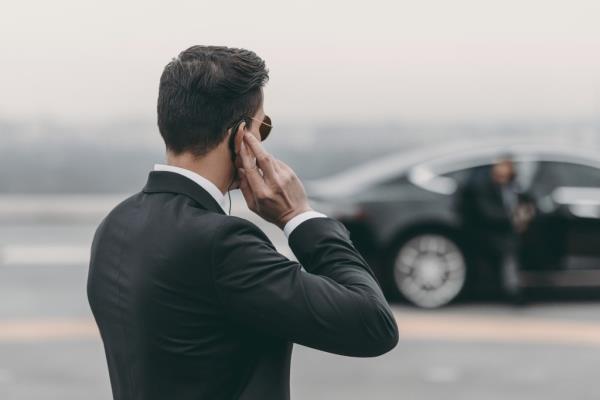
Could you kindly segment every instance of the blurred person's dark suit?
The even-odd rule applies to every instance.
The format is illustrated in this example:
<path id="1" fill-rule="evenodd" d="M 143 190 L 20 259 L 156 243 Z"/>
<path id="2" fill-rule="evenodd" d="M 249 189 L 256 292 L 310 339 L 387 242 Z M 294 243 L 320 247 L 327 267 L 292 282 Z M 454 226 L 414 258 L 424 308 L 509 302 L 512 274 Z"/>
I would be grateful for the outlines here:
<path id="1" fill-rule="evenodd" d="M 519 233 L 515 223 L 515 215 L 520 204 L 527 196 L 521 192 L 513 177 L 503 185 L 493 180 L 492 167 L 479 167 L 474 170 L 466 180 L 464 184 L 460 186 L 455 198 L 457 210 L 462 220 L 462 229 L 469 252 L 476 262 L 488 267 L 489 278 L 496 282 L 500 282 L 503 290 L 510 296 L 517 296 L 519 292 L 518 272 L 519 268 L 518 256 L 519 250 Z"/>
<path id="2" fill-rule="evenodd" d="M 352 244 L 347 230 L 340 222 L 297 205 L 300 212 L 286 223 L 279 221 L 299 262 L 293 261 L 278 252 L 267 236 L 252 222 L 225 214 L 222 204 L 230 175 L 223 173 L 219 185 L 190 170 L 194 168 L 216 175 L 218 168 L 232 168 L 226 139 L 218 139 L 218 145 L 209 156 L 214 158 L 205 169 L 195 156 L 190 156 L 190 169 L 160 164 L 150 173 L 145 187 L 113 209 L 98 227 L 93 241 L 88 282 L 88 297 L 104 343 L 114 400 L 215 400 L 226 399 L 281 400 L 290 398 L 289 384 L 292 344 L 297 343 L 317 349 L 342 355 L 364 357 L 376 356 L 391 350 L 399 339 L 394 317 L 370 268 Z M 264 217 L 279 197 L 286 195 L 287 202 L 304 201 L 305 195 L 297 179 L 285 164 L 264 153 L 250 128 L 246 131 L 240 126 L 237 137 L 252 148 L 264 174 L 259 176 L 257 167 L 247 166 L 250 159 L 245 146 L 240 152 L 244 167 L 240 186 L 250 208 Z M 255 60 L 255 54 L 232 49 L 195 47 L 183 55 L 192 58 L 187 68 L 174 71 L 183 74 L 194 68 L 206 74 L 200 61 L 205 53 L 222 62 L 236 58 Z M 261 209 L 256 208 L 253 189 L 248 186 L 251 171 L 254 175 L 254 184 L 268 178 L 269 173 L 278 173 L 277 179 L 286 182 L 270 195 L 261 196 L 264 202 Z M 174 163 L 183 163 L 177 154 L 169 154 Z M 279 172 L 268 169 L 277 162 Z M 257 110 L 254 119 L 262 112 L 262 104 Z M 166 104 L 178 99 L 172 96 Z"/>

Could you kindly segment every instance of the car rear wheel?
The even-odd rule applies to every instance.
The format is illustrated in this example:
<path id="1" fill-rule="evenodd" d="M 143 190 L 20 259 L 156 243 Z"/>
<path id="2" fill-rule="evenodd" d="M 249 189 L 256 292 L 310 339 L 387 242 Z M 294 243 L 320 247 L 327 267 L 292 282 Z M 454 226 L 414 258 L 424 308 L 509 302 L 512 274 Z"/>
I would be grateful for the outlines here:
<path id="1" fill-rule="evenodd" d="M 399 294 L 415 305 L 424 308 L 434 308 L 443 306 L 456 298 L 464 288 L 466 279 L 466 263 L 462 252 L 455 242 L 446 236 L 438 234 L 419 234 L 402 243 L 397 250 L 393 263 L 393 282 Z"/>

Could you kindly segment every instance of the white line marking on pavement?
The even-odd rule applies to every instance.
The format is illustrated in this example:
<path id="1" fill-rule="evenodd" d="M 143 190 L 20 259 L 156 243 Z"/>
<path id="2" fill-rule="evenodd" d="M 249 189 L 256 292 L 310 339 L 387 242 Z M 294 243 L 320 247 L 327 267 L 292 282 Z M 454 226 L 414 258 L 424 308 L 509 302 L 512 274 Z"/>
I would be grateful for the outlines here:
<path id="1" fill-rule="evenodd" d="M 33 265 L 37 266 L 54 265 L 75 265 L 88 264 L 90 255 L 90 246 L 74 245 L 5 245 L 0 248 L 0 265 Z"/>
<path id="2" fill-rule="evenodd" d="M 99 338 L 99 333 L 94 321 L 87 319 L 36 319 L 33 320 L 0 321 L 0 342 L 34 342 L 51 340 Z"/>
<path id="3" fill-rule="evenodd" d="M 41 266 L 88 265 L 90 257 L 90 245 L 6 245 L 0 247 L 0 266 L 22 266 L 26 265 L 31 266 Z M 288 258 L 295 259 L 293 254 L 285 242 L 273 242 L 279 252 Z"/>

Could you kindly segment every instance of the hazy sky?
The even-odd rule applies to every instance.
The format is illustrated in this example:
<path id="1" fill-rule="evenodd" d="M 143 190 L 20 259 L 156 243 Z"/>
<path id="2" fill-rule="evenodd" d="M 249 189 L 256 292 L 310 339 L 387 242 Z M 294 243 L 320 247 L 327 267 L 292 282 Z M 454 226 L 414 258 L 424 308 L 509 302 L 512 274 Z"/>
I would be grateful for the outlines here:
<path id="1" fill-rule="evenodd" d="M 181 50 L 193 44 L 218 44 L 252 49 L 265 59 L 272 75 L 266 90 L 266 109 L 275 119 L 328 120 L 454 120 L 600 117 L 600 0 L 520 0 L 306 1 L 150 1 L 21 0 L 3 2 L 0 14 L 0 117 L 54 117 L 64 120 L 100 119 L 128 116 L 154 119 L 158 79 L 165 64 Z"/>

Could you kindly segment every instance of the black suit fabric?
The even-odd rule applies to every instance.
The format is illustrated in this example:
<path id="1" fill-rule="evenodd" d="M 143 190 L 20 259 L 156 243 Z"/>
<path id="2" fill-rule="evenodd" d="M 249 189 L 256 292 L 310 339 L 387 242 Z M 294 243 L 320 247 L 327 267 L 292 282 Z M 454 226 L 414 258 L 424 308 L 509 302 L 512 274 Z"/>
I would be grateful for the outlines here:
<path id="1" fill-rule="evenodd" d="M 503 202 L 501 186 L 493 181 L 490 167 L 476 169 L 468 178 L 466 182 L 460 187 L 456 197 L 457 203 L 457 208 L 464 224 L 467 228 L 482 232 L 504 235 L 513 233 L 513 227 L 510 212 Z"/>
<path id="2" fill-rule="evenodd" d="M 89 302 L 103 339 L 114 400 L 286 399 L 290 398 L 289 381 L 292 344 L 296 343 L 341 355 L 366 357 L 384 354 L 397 344 L 398 332 L 392 313 L 368 265 L 353 246 L 346 228 L 333 218 L 316 218 L 303 222 L 290 235 L 289 244 L 299 262 L 292 261 L 278 253 L 268 237 L 248 220 L 226 215 L 210 194 L 190 179 L 172 172 L 152 171 L 144 189 L 121 203 L 104 218 L 94 236 L 87 287 Z"/>

